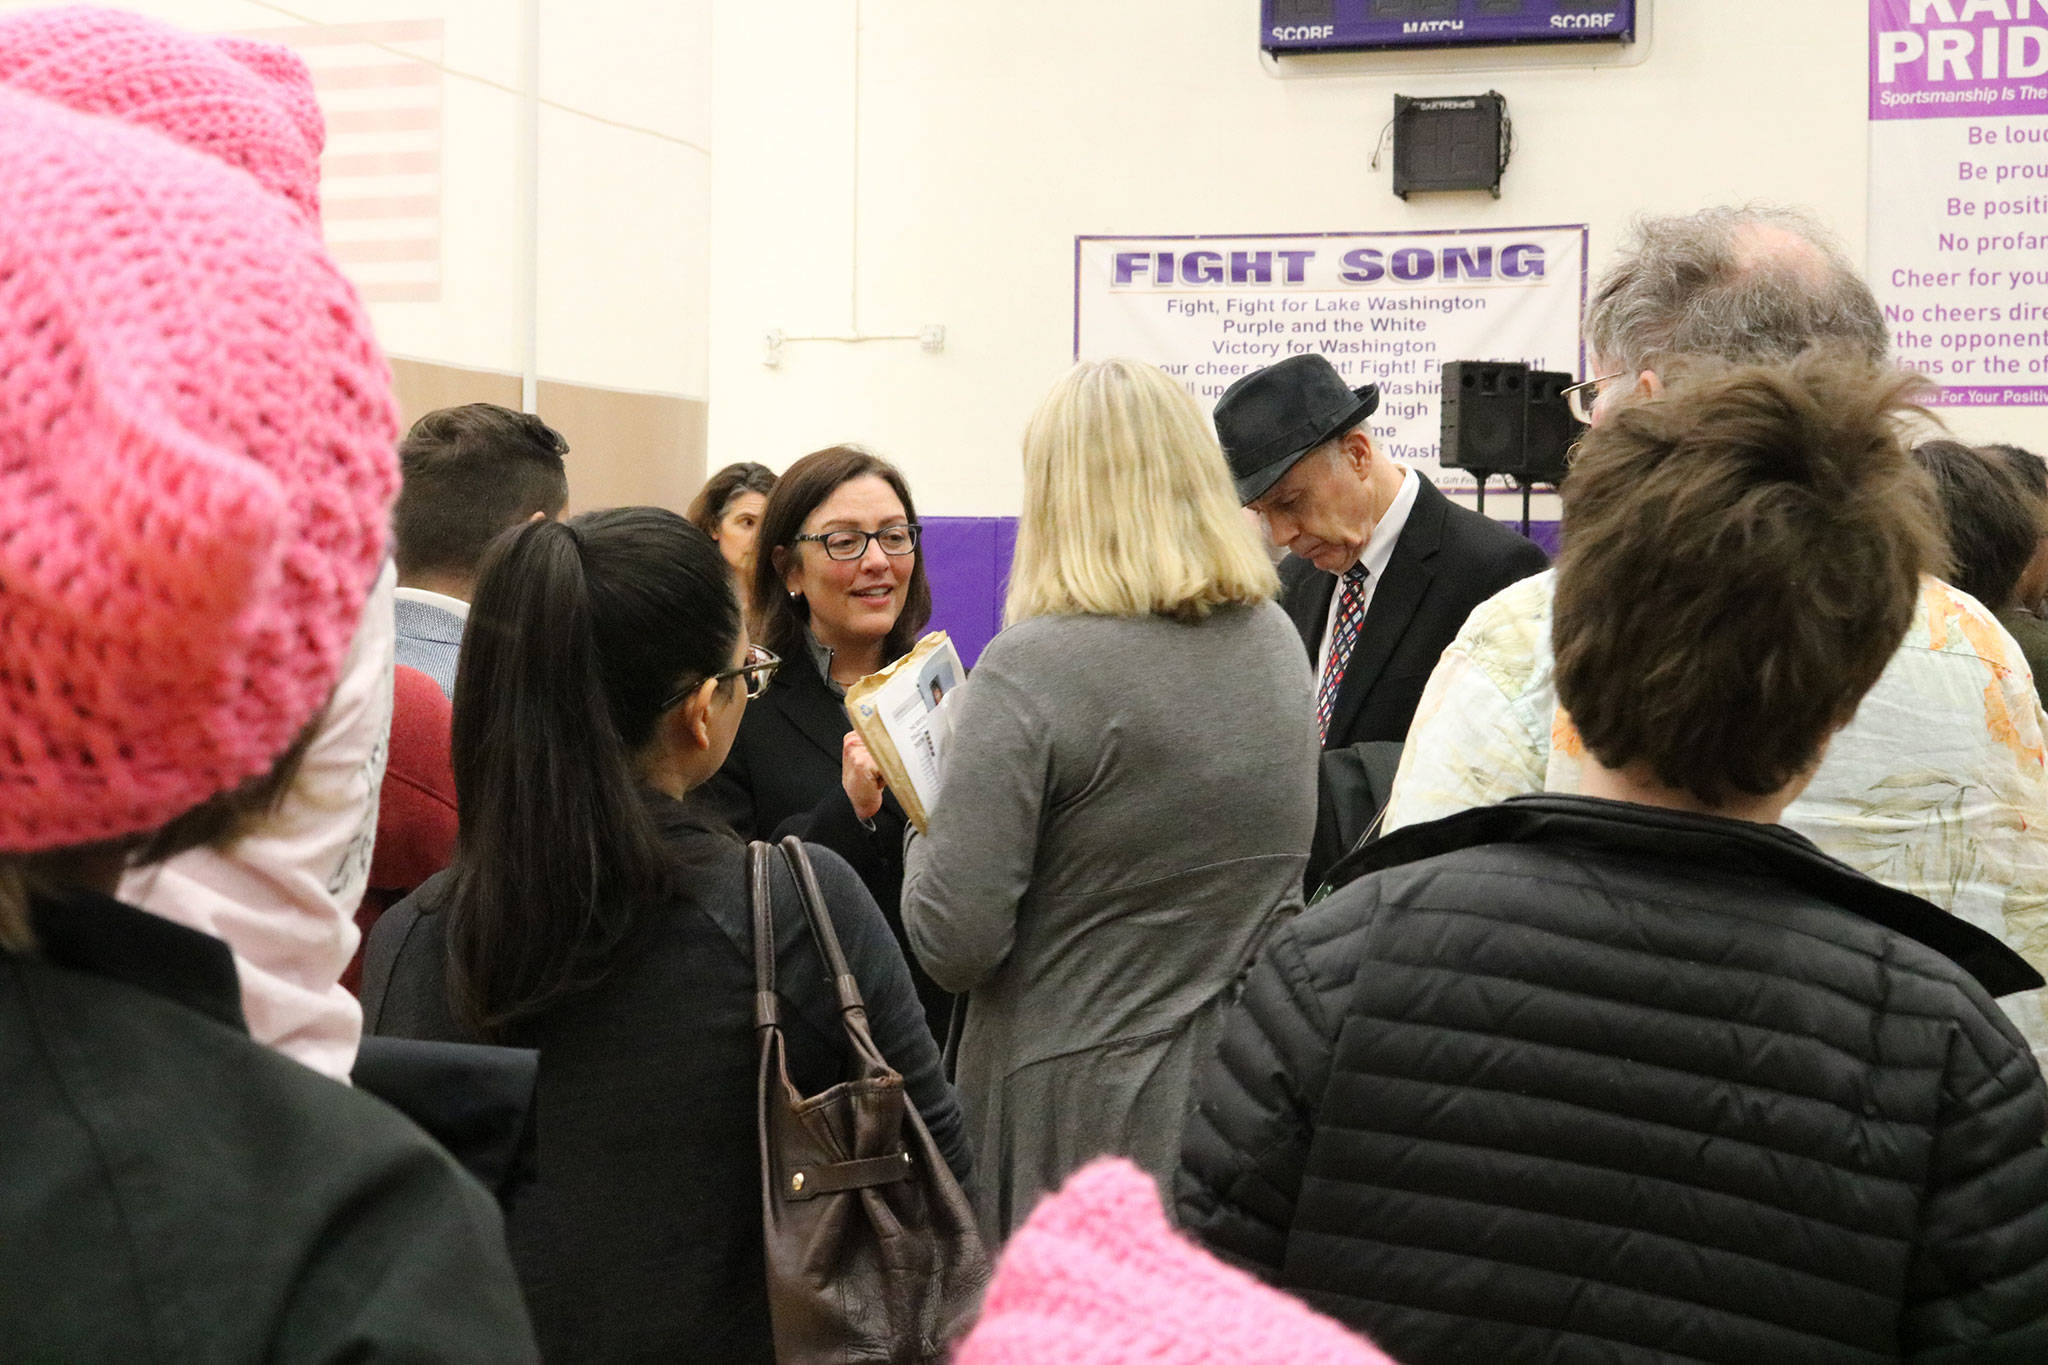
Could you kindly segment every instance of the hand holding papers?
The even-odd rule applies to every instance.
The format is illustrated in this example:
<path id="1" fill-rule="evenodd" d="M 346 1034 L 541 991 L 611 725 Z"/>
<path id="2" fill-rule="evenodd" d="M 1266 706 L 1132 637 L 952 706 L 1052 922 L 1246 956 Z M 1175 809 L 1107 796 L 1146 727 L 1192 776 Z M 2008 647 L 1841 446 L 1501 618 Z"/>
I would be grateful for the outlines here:
<path id="1" fill-rule="evenodd" d="M 841 783 L 857 818 L 864 822 L 871 822 L 880 811 L 887 789 L 887 780 L 857 729 L 850 729 L 843 738 Z"/>
<path id="2" fill-rule="evenodd" d="M 923 833 L 939 790 L 939 773 L 951 723 L 943 707 L 945 698 L 965 680 L 965 671 L 947 635 L 940 630 L 924 637 L 902 658 L 848 688 L 845 707 L 853 724 L 914 827 Z"/>

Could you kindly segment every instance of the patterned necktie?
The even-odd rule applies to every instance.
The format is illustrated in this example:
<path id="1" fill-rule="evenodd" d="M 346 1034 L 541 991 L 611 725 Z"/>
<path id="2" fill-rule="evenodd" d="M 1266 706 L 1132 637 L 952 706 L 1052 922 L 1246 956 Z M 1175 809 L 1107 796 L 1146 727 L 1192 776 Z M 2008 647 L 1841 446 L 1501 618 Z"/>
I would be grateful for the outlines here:
<path id="1" fill-rule="evenodd" d="M 1320 738 L 1326 742 L 1335 701 L 1362 625 L 1364 590 L 1369 571 L 1359 562 L 1342 575 L 1339 604 L 1333 627 L 1330 649 L 1317 697 L 1317 713 Z"/>

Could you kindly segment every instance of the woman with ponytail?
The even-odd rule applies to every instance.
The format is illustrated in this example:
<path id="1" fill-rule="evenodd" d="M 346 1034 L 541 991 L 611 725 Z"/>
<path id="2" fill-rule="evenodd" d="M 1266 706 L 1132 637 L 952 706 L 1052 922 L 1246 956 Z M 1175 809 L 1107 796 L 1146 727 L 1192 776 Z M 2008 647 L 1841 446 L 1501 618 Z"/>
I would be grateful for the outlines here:
<path id="1" fill-rule="evenodd" d="M 748 701 L 774 671 L 775 657 L 749 645 L 728 570 L 714 542 L 680 515 L 630 507 L 508 531 L 486 556 L 465 639 L 454 703 L 453 757 L 461 820 L 455 864 L 382 918 L 371 938 L 362 997 L 374 1033 L 538 1048 L 537 1176 L 507 1218 L 513 1255 L 547 1359 L 772 1359 L 761 1255 L 751 926 L 743 844 L 689 797 L 723 762 Z M 814 848 L 811 855 L 880 1043 L 958 1176 L 967 1174 L 963 1125 L 895 938 L 858 878 L 836 855 Z M 773 892 L 792 1081 L 809 1094 L 844 1077 L 844 1045 L 826 972 L 780 860 Z"/>

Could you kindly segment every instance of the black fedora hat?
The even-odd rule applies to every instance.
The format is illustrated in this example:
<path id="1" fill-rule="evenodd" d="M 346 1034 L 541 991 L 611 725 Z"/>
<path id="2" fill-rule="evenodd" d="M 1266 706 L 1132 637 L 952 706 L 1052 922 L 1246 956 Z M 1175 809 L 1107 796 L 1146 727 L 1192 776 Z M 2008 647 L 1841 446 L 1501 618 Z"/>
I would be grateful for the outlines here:
<path id="1" fill-rule="evenodd" d="M 1302 353 L 1237 379 L 1224 393 L 1214 408 L 1214 422 L 1242 504 L 1258 499 L 1308 451 L 1357 424 L 1378 409 L 1380 392 L 1375 384 L 1352 390 L 1327 358 L 1319 353 Z"/>

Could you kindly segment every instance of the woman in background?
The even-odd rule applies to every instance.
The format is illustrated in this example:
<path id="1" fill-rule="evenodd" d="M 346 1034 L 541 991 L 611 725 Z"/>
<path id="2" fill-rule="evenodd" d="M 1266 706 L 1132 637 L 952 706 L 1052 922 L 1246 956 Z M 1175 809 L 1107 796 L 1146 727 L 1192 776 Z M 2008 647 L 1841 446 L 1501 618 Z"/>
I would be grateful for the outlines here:
<path id="1" fill-rule="evenodd" d="M 2017 590 L 2020 607 L 2037 620 L 2048 618 L 2048 464 L 2039 455 L 2019 447 L 2001 443 L 1982 447 L 1983 451 L 2000 459 L 2028 497 L 2039 517 L 2039 538 Z"/>
<path id="2" fill-rule="evenodd" d="M 930 619 L 931 603 L 914 506 L 904 477 L 884 460 L 856 446 L 836 446 L 804 456 L 783 473 L 763 513 L 751 611 L 764 643 L 784 661 L 760 705 L 750 708 L 723 769 L 704 787 L 707 800 L 741 835 L 769 840 L 795 834 L 836 851 L 853 865 L 903 942 L 899 910 L 905 816 L 854 733 L 844 705 L 846 688 L 909 651 Z M 911 962 L 935 1040 L 945 1039 L 952 1000 Z"/>
<path id="3" fill-rule="evenodd" d="M 1092 1156 L 1121 1153 L 1162 1181 L 1174 1169 L 1194 1065 L 1211 1035 L 1217 1000 L 1276 916 L 1296 908 L 1315 815 L 1317 747 L 1310 674 L 1298 635 L 1274 600 L 1277 576 L 1239 511 L 1221 452 L 1191 397 L 1156 368 L 1132 360 L 1078 365 L 1046 398 L 1024 434 L 1025 497 L 1003 631 L 956 694 L 952 736 L 929 836 L 910 843 L 902 909 L 914 951 L 940 985 L 969 995 L 957 1075 L 982 1171 L 976 1195 L 987 1234 L 1006 1235 L 1041 1196 Z"/>
<path id="4" fill-rule="evenodd" d="M 768 495 L 776 484 L 776 474 L 760 463 L 744 462 L 727 465 L 710 477 L 692 502 L 685 516 L 717 544 L 725 560 L 732 568 L 745 595 L 754 575 L 756 536 Z"/>
<path id="5" fill-rule="evenodd" d="M 373 932 L 364 975 L 365 1018 L 373 1032 L 451 1041 L 491 1041 L 539 1049 L 538 1175 L 506 1219 L 511 1248 L 546 1360 L 771 1360 L 762 1251 L 751 915 L 743 846 L 694 811 L 684 798 L 720 766 L 753 693 L 775 670 L 773 656 L 749 647 L 727 567 L 710 539 L 672 511 L 628 508 L 524 525 L 496 543 L 484 565 L 458 669 L 453 746 L 460 826 L 457 863 L 385 915 Z M 880 1045 L 957 1175 L 967 1176 L 961 1118 L 897 945 L 862 885 L 839 858 L 814 849 L 815 869 Z M 845 1078 L 847 1050 L 828 976 L 786 868 L 774 859 L 774 914 L 792 1082 L 811 1095 Z"/>
<path id="6" fill-rule="evenodd" d="M 1911 457 L 1932 476 L 1938 495 L 1954 568 L 1952 583 L 1988 608 L 2018 643 L 2032 671 L 2038 694 L 2048 695 L 2048 626 L 2026 608 L 2027 579 L 2044 537 L 2044 505 L 2028 480 L 2025 467 L 1996 448 L 1975 449 L 1951 440 L 1937 439 L 1915 446 Z"/>

